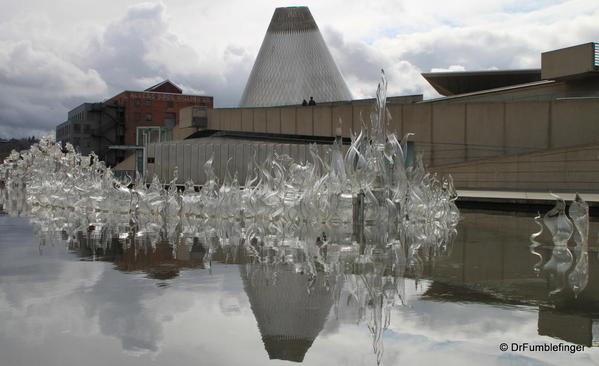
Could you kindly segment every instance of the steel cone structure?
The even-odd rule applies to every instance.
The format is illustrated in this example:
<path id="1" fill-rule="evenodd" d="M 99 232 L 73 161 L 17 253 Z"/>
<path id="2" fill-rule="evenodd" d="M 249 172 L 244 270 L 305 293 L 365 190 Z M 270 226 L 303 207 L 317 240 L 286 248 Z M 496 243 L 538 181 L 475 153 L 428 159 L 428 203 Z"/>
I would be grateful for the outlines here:
<path id="1" fill-rule="evenodd" d="M 257 264 L 248 264 L 240 268 L 245 291 L 249 299 L 266 350 L 270 359 L 277 359 L 298 362 L 302 362 L 306 353 L 322 330 L 334 301 L 334 293 L 332 289 L 336 283 L 334 277 L 326 278 L 321 272 L 314 280 L 307 275 L 301 275 L 295 272 L 293 266 L 282 264 L 270 267 Z"/>
<path id="2" fill-rule="evenodd" d="M 326 45 L 315 21 L 307 7 L 276 8 L 240 101 L 240 107 L 257 106 L 268 106 L 298 104 L 312 96 L 317 103 L 346 100 L 351 100 L 352 96 Z"/>

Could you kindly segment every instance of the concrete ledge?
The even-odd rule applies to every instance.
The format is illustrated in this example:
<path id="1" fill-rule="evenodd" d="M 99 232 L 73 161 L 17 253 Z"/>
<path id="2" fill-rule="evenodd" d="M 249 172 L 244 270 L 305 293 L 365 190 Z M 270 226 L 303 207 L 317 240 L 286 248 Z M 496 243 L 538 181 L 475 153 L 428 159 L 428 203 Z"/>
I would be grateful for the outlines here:
<path id="1" fill-rule="evenodd" d="M 487 209 L 491 210 L 512 211 L 539 212 L 543 213 L 550 209 L 555 205 L 556 199 L 548 192 L 503 191 L 479 190 L 461 190 L 457 190 L 459 197 L 456 202 L 459 208 Z M 590 215 L 594 217 L 599 216 L 599 194 L 591 193 L 580 193 L 580 195 L 589 205 Z M 576 193 L 572 192 L 556 192 L 556 194 L 568 202 L 574 200 Z"/>

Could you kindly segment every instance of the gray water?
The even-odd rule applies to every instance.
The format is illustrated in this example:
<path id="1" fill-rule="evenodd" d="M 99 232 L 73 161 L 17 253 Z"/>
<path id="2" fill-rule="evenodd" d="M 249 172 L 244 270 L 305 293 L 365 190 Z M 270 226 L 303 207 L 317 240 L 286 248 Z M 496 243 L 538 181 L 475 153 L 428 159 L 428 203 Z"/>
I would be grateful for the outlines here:
<path id="1" fill-rule="evenodd" d="M 329 279 L 317 278 L 308 293 L 305 286 L 310 280 L 300 274 L 280 272 L 276 280 L 264 278 L 264 270 L 253 264 L 226 264 L 215 261 L 206 269 L 199 253 L 180 255 L 166 243 L 144 250 L 124 249 L 117 246 L 101 250 L 55 242 L 40 243 L 27 219 L 0 216 L 0 366 L 25 365 L 257 365 L 299 362 L 308 365 L 376 365 L 377 359 L 373 346 L 373 334 L 359 314 L 344 310 L 344 298 L 336 299 Z M 533 270 L 539 258 L 530 253 L 528 236 L 537 229 L 530 215 L 464 211 L 450 255 L 426 263 L 421 274 L 408 273 L 404 281 L 404 305 L 391 309 L 390 323 L 382 338 L 382 365 L 457 365 L 599 365 L 599 339 L 599 261 L 597 255 L 597 223 L 591 223 L 588 286 L 576 297 L 567 289 L 550 295 L 560 281 L 549 274 Z M 584 348 L 574 353 L 563 351 L 512 351 L 513 344 L 526 343 L 533 345 L 546 344 Z M 537 250 L 546 261 L 552 250 L 548 245 Z M 502 343 L 508 344 L 508 352 L 499 350 Z"/>

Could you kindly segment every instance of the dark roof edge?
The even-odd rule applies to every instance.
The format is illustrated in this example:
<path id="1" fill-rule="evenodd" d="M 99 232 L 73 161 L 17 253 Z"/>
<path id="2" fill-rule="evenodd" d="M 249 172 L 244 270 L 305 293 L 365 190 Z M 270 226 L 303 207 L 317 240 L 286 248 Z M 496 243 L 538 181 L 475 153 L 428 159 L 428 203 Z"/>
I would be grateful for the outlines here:
<path id="1" fill-rule="evenodd" d="M 321 136 L 307 135 L 285 134 L 278 134 L 258 132 L 235 131 L 219 130 L 204 130 L 198 131 L 187 137 L 185 140 L 212 137 L 219 137 L 243 139 L 256 140 L 261 140 L 285 142 L 307 143 L 328 144 L 332 144 L 335 140 L 335 136 Z M 343 144 L 351 144 L 351 139 L 346 137 L 342 137 Z"/>
<path id="2" fill-rule="evenodd" d="M 159 87 L 167 83 L 169 83 L 182 92 L 183 92 L 183 90 L 173 82 L 168 79 L 165 80 L 144 90 L 145 91 L 153 91 L 151 90 Z"/>
<path id="3" fill-rule="evenodd" d="M 426 103 L 437 102 L 454 99 L 465 98 L 479 95 L 490 94 L 520 89 L 530 88 L 540 86 L 546 86 L 557 82 L 553 80 L 539 80 L 541 81 L 530 82 L 532 83 L 519 84 L 503 87 L 482 90 L 468 93 L 445 96 L 437 98 L 429 99 L 418 102 L 418 104 Z"/>
<path id="4" fill-rule="evenodd" d="M 497 75 L 508 74 L 514 74 L 541 73 L 541 68 L 535 68 L 533 69 L 518 69 L 496 70 L 485 70 L 463 71 L 455 71 L 439 72 L 435 72 L 421 73 L 422 76 L 426 78 L 429 77 L 433 77 L 437 76 L 441 77 L 450 76 L 458 76 L 481 75 L 486 75 L 493 74 Z"/>

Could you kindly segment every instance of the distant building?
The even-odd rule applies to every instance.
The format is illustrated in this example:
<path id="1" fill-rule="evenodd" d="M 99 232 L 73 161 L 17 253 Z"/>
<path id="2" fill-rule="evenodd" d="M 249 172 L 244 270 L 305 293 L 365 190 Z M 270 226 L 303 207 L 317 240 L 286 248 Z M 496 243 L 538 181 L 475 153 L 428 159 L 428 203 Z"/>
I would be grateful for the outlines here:
<path id="1" fill-rule="evenodd" d="M 121 106 L 125 108 L 125 131 L 124 144 L 142 146 L 146 141 L 147 143 L 172 140 L 172 129 L 178 125 L 180 110 L 186 107 L 195 106 L 199 109 L 213 109 L 213 97 L 183 94 L 181 89 L 168 80 L 166 80 L 143 91 L 124 91 L 107 100 L 104 104 Z"/>
<path id="2" fill-rule="evenodd" d="M 84 103 L 69 112 L 67 121 L 55 127 L 57 141 L 70 142 L 84 155 L 94 152 L 110 166 L 122 165 L 119 170 L 134 170 L 135 164 L 134 150 L 148 143 L 181 139 L 207 125 L 207 109 L 213 108 L 213 97 L 183 94 L 182 90 L 168 79 L 143 91 L 124 91 L 101 103 Z M 183 113 L 186 117 L 184 127 L 180 129 L 181 110 L 194 109 Z"/>
<path id="3" fill-rule="evenodd" d="M 93 152 L 97 154 L 101 160 L 105 161 L 109 166 L 113 166 L 124 160 L 124 151 L 109 150 L 107 146 L 124 144 L 125 119 L 124 118 L 124 107 L 117 105 L 108 105 L 101 103 L 84 103 L 68 112 L 68 120 L 64 122 L 56 127 L 56 140 L 64 143 L 69 142 L 83 155 L 87 155 Z"/>

